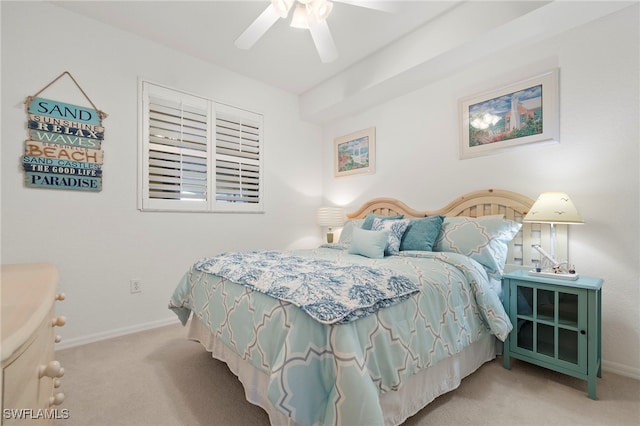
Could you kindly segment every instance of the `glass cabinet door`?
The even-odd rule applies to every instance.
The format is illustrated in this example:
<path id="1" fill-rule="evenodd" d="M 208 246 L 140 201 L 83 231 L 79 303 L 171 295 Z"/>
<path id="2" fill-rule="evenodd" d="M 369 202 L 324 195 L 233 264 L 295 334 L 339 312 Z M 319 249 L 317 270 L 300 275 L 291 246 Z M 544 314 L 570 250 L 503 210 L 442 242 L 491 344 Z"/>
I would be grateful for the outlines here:
<path id="1" fill-rule="evenodd" d="M 576 364 L 578 363 L 578 350 L 580 329 L 579 325 L 578 310 L 578 294 L 558 292 L 558 350 L 557 357 L 562 360 Z"/>
<path id="2" fill-rule="evenodd" d="M 514 337 L 511 341 L 511 350 L 528 354 L 534 357 L 557 360 L 581 368 L 587 361 L 580 359 L 579 353 L 586 353 L 578 350 L 580 345 L 586 345 L 586 312 L 579 312 L 578 306 L 586 306 L 579 301 L 587 295 L 582 289 L 537 284 L 533 285 L 523 281 L 516 281 L 512 287 L 511 306 L 511 311 L 515 312 Z"/>

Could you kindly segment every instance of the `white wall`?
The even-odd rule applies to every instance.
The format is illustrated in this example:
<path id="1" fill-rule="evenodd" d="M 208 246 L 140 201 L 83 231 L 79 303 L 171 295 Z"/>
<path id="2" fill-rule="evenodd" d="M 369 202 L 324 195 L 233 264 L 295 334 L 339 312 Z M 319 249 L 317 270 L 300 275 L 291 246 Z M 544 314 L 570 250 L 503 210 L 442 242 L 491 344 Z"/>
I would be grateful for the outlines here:
<path id="1" fill-rule="evenodd" d="M 568 192 L 587 224 L 570 228 L 570 255 L 580 274 L 604 277 L 603 302 L 603 356 L 605 368 L 640 378 L 640 301 L 639 138 L 639 52 L 638 5 L 546 41 L 501 52 L 433 84 L 359 114 L 326 126 L 324 136 L 324 197 L 337 203 L 347 205 L 353 210 L 368 199 L 381 196 L 395 197 L 418 209 L 428 210 L 440 208 L 460 195 L 478 189 L 498 188 L 523 193 L 534 200 L 540 192 L 556 190 Z M 561 143 L 553 146 L 537 147 L 473 159 L 459 160 L 459 132 L 458 99 L 466 97 L 555 67 L 560 68 Z M 333 138 L 371 126 L 376 126 L 377 172 L 373 175 L 362 175 L 335 179 L 333 175 Z"/>
<path id="2" fill-rule="evenodd" d="M 321 156 L 321 128 L 298 120 L 298 102 L 295 96 L 165 48 L 43 2 L 2 2 L 2 263 L 45 261 L 56 263 L 60 270 L 60 289 L 67 294 L 67 300 L 57 306 L 59 313 L 68 317 L 68 325 L 61 331 L 66 345 L 78 343 L 177 319 L 166 307 L 179 278 L 195 260 L 227 250 L 254 248 L 283 248 L 317 245 L 322 235 L 315 222 L 315 210 L 321 201 L 321 161 L 308 161 Z M 265 144 L 265 214 L 144 213 L 137 210 L 138 77 L 144 77 L 176 88 L 263 113 Z M 109 114 L 105 126 L 103 191 L 96 193 L 24 188 L 20 159 L 27 136 L 24 102 L 65 70 L 72 74 L 98 108 Z M 40 96 L 60 101 L 89 106 L 67 76 Z M 129 293 L 129 279 L 141 279 L 144 293 L 135 295 Z"/>

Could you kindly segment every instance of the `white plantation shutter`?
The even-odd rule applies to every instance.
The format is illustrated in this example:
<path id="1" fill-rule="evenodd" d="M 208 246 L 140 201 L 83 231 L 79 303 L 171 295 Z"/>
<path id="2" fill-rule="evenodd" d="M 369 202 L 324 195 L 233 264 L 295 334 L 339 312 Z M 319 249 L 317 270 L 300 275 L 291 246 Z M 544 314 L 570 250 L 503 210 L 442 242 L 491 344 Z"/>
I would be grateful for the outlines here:
<path id="1" fill-rule="evenodd" d="M 149 104 L 149 198 L 154 199 L 188 199 L 206 201 L 207 197 L 207 109 L 201 110 L 182 103 L 171 103 L 165 100 L 157 98 L 151 98 Z"/>
<path id="2" fill-rule="evenodd" d="M 141 210 L 194 211 L 226 211 L 253 212 L 262 210 L 262 116 L 258 114 L 166 88 L 142 81 L 142 96 L 141 177 Z"/>
<path id="3" fill-rule="evenodd" d="M 215 168 L 215 201 L 223 210 L 231 205 L 243 204 L 256 206 L 260 204 L 261 196 L 260 186 L 261 178 L 261 168 L 260 164 L 261 150 L 261 117 L 257 114 L 220 105 L 216 110 L 216 118 L 215 135 L 216 139 Z"/>

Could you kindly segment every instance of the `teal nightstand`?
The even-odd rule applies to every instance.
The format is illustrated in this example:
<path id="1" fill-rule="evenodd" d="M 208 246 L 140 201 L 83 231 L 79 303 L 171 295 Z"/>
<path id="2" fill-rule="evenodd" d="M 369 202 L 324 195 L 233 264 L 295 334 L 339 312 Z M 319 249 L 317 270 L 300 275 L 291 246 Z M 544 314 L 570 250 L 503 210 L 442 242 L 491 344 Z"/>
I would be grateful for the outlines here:
<path id="1" fill-rule="evenodd" d="M 576 280 L 570 280 L 533 276 L 523 269 L 504 275 L 502 279 L 503 303 L 514 328 L 504 344 L 503 366 L 507 369 L 511 369 L 511 358 L 515 358 L 579 378 L 588 381 L 588 396 L 592 399 L 596 399 L 596 379 L 601 376 L 601 293 L 603 279 L 581 276 Z"/>

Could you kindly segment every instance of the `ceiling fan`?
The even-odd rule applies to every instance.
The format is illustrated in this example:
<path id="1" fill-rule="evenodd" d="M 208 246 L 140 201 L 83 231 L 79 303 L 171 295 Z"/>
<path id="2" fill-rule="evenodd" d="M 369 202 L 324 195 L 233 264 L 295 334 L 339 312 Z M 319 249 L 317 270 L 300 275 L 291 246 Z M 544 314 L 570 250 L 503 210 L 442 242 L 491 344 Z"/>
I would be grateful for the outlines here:
<path id="1" fill-rule="evenodd" d="M 327 63 L 334 61 L 338 56 L 337 49 L 326 21 L 333 8 L 333 2 L 329 0 L 272 0 L 267 7 L 256 19 L 235 41 L 235 45 L 241 49 L 249 49 L 281 18 L 287 18 L 291 9 L 294 8 L 293 15 L 290 26 L 297 28 L 309 29 L 311 35 L 322 62 Z M 373 1 L 343 0 L 334 0 L 332 1 L 373 9 L 385 11 L 391 11 L 392 6 L 385 2 Z"/>

